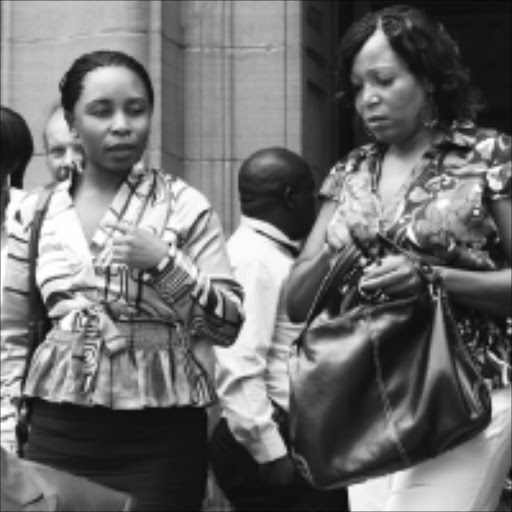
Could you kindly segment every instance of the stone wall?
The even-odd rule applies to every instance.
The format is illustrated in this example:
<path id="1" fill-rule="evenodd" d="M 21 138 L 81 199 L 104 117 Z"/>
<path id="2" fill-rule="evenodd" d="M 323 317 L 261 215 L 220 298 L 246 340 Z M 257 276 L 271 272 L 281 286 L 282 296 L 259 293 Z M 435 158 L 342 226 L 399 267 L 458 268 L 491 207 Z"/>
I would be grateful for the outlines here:
<path id="1" fill-rule="evenodd" d="M 96 2 L 84 0 L 2 0 L 2 81 L 1 85 L 2 103 L 20 112 L 28 121 L 35 139 L 35 154 L 27 172 L 26 189 L 48 182 L 49 174 L 44 163 L 42 133 L 50 108 L 58 99 L 58 82 L 73 60 L 84 52 L 102 48 L 118 49 L 131 54 L 147 66 L 155 84 L 156 106 L 148 155 L 149 161 L 183 177 L 205 193 L 219 213 L 229 234 L 235 226 L 239 217 L 236 176 L 240 162 L 256 149 L 271 145 L 281 145 L 296 151 L 301 150 L 301 96 L 300 1 L 158 0 L 119 0 Z"/>

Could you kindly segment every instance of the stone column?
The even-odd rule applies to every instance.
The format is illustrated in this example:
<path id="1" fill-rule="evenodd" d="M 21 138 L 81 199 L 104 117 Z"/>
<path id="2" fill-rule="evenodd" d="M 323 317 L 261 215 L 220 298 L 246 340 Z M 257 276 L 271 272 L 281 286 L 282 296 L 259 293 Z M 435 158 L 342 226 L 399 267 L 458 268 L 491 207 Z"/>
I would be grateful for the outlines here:
<path id="1" fill-rule="evenodd" d="M 301 98 L 299 29 L 300 25 L 300 1 L 212 1 L 196 0 L 182 3 L 182 15 L 184 34 L 185 111 L 184 178 L 205 193 L 221 216 L 227 233 L 231 232 L 238 222 L 239 212 L 236 175 L 241 161 L 254 151 L 266 146 L 279 145 L 300 152 L 301 141 L 300 132 Z"/>

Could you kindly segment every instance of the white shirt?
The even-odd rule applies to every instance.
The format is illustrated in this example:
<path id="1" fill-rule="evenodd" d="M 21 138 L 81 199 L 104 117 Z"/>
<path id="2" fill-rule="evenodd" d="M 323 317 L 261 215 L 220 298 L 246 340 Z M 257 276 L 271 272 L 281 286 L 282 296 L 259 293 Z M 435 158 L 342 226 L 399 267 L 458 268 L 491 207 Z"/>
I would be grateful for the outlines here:
<path id="1" fill-rule="evenodd" d="M 240 226 L 228 241 L 228 252 L 235 276 L 244 289 L 245 295 L 244 305 L 246 320 L 234 345 L 228 348 L 215 348 L 217 363 L 216 375 L 218 391 L 224 415 L 235 439 L 247 449 L 258 463 L 263 463 L 280 457 L 288 453 L 285 444 L 272 417 L 273 409 L 271 400 L 288 411 L 289 391 L 288 362 L 291 344 L 300 332 L 303 324 L 292 324 L 286 313 L 286 299 L 283 285 L 295 260 L 287 247 L 298 249 L 297 245 L 272 225 L 252 218 L 242 217 Z"/>

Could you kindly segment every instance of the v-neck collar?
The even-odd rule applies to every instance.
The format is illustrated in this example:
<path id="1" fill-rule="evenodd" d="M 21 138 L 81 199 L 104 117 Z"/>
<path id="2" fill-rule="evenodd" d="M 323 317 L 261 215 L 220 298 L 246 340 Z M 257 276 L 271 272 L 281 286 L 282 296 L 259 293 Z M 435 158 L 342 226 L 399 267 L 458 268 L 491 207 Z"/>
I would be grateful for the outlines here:
<path id="1" fill-rule="evenodd" d="M 134 166 L 115 194 L 110 205 L 101 219 L 89 243 L 88 242 L 77 214 L 71 192 L 72 178 L 65 180 L 57 185 L 57 190 L 64 192 L 65 199 L 63 206 L 70 209 L 73 213 L 79 229 L 73 230 L 68 229 L 69 236 L 73 239 L 73 245 L 79 247 L 84 254 L 89 253 L 93 257 L 104 250 L 115 229 L 107 226 L 117 223 L 119 219 L 135 225 L 140 220 L 144 207 L 145 190 L 140 190 L 141 184 L 144 189 L 144 183 L 149 186 L 149 180 L 144 180 L 150 170 L 146 167 L 138 164 Z"/>

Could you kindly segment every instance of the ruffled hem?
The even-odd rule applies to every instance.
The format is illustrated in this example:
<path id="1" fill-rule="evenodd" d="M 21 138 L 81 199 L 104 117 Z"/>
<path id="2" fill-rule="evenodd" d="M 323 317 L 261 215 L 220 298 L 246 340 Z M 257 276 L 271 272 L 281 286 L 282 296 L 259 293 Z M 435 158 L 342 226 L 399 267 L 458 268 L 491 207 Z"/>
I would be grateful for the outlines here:
<path id="1" fill-rule="evenodd" d="M 35 352 L 23 393 L 28 396 L 36 396 L 52 402 L 67 402 L 88 406 L 103 406 L 116 409 L 137 409 L 147 407 L 194 406 L 207 406 L 217 399 L 209 376 L 184 340 L 166 330 L 164 336 L 154 334 L 143 339 L 120 338 L 116 342 L 116 351 L 104 343 L 98 343 L 95 358 L 95 370 L 92 376 L 87 374 L 88 358 L 85 333 L 53 329 Z"/>

